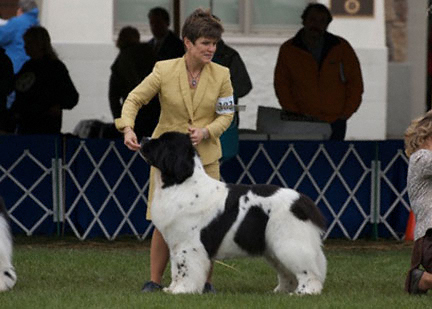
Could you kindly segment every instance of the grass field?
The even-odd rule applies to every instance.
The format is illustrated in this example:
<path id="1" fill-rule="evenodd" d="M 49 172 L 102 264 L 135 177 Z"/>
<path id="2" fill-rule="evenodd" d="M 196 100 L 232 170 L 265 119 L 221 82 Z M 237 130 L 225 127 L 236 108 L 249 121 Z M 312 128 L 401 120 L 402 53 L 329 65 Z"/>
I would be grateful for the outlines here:
<path id="1" fill-rule="evenodd" d="M 261 259 L 238 259 L 223 261 L 234 268 L 219 264 L 215 264 L 214 283 L 218 293 L 214 295 L 185 295 L 175 296 L 162 293 L 142 294 L 140 290 L 141 285 L 149 276 L 149 242 L 140 242 L 135 239 L 123 239 L 113 242 L 101 240 L 81 242 L 72 238 L 67 238 L 17 237 L 15 246 L 14 261 L 18 276 L 18 283 L 12 291 L 0 294 L 0 308 L 163 308 L 372 308 L 416 308 L 427 307 L 431 304 L 432 296 L 409 296 L 403 290 L 405 274 L 409 265 L 411 244 L 389 241 L 342 241 L 328 240 L 325 244 L 325 251 L 328 261 L 328 275 L 322 295 L 301 297 L 271 293 L 277 282 L 275 272 Z M 168 272 L 164 283 L 169 284 Z"/>

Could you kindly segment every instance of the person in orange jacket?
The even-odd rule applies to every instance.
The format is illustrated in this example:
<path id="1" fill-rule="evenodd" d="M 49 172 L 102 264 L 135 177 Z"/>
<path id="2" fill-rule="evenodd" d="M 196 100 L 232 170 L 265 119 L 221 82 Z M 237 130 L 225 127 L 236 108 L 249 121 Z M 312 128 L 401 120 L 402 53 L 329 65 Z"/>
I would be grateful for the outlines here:
<path id="1" fill-rule="evenodd" d="M 330 139 L 335 140 L 343 140 L 345 137 L 347 121 L 358 108 L 362 100 L 363 86 L 362 75 L 359 61 L 352 47 L 345 39 L 327 32 L 328 26 L 332 20 L 332 15 L 326 6 L 316 3 L 307 5 L 302 15 L 303 27 L 294 37 L 283 43 L 280 48 L 274 74 L 274 86 L 277 97 L 281 106 L 292 119 L 309 119 L 330 123 L 332 131 Z"/>

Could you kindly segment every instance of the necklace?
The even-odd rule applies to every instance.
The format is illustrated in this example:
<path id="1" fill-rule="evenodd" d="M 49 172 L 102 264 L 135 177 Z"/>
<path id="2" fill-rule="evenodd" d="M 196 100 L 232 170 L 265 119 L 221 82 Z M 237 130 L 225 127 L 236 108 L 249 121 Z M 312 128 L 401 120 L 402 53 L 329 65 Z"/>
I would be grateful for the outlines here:
<path id="1" fill-rule="evenodd" d="M 192 87 L 196 87 L 197 83 L 198 83 L 198 79 L 202 70 L 202 68 L 196 75 L 196 76 L 193 75 L 191 71 L 190 72 L 187 66 L 186 67 L 186 68 L 191 77 L 191 83 Z"/>

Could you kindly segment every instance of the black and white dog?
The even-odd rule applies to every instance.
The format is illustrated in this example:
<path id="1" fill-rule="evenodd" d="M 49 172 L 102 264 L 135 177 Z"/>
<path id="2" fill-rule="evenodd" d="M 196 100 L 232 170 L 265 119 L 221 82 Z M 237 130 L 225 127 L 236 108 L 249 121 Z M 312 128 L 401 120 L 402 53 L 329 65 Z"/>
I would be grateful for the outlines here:
<path id="1" fill-rule="evenodd" d="M 311 199 L 293 190 L 272 185 L 232 185 L 215 180 L 207 175 L 188 135 L 176 132 L 167 132 L 158 138 L 142 142 L 141 154 L 150 165 L 156 167 L 152 215 L 152 220 L 167 242 L 170 251 L 172 283 L 164 290 L 171 293 L 201 293 L 203 289 L 211 264 L 211 260 L 243 256 L 263 255 L 277 271 L 279 283 L 274 291 L 301 294 L 319 294 L 322 290 L 325 279 L 327 262 L 323 252 L 321 236 L 325 227 L 324 217 Z"/>
<path id="2" fill-rule="evenodd" d="M 11 289 L 15 284 L 17 279 L 14 267 L 12 265 L 12 238 L 9 225 L 8 218 L 5 205 L 3 200 L 0 196 L 0 292 L 2 292 Z"/>

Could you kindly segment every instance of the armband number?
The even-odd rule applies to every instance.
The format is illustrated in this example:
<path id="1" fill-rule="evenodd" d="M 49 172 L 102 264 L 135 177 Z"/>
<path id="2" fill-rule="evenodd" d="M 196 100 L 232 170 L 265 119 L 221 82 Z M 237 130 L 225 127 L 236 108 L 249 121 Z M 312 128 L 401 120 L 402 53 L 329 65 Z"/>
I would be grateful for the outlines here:
<path id="1" fill-rule="evenodd" d="M 233 96 L 228 96 L 230 97 L 218 98 L 218 101 L 216 105 L 216 113 L 221 115 L 224 114 L 233 113 L 235 110 L 234 100 Z"/>

